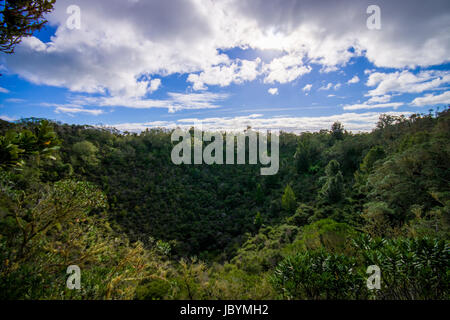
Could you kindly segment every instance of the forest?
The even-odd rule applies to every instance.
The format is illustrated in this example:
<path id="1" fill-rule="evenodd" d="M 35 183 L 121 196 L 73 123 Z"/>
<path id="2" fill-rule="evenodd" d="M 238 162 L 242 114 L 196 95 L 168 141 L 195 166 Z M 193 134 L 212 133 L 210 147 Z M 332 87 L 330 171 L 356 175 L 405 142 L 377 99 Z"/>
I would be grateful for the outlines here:
<path id="1" fill-rule="evenodd" d="M 42 119 L 29 118 L 14 122 L 0 121 L 0 299 L 140 299 L 147 300 L 180 299 L 431 299 L 450 299 L 450 234 L 450 108 L 428 114 L 414 114 L 409 117 L 382 115 L 374 129 L 367 133 L 349 133 L 339 121 L 319 132 L 280 133 L 280 166 L 277 175 L 260 176 L 260 165 L 174 165 L 170 158 L 173 145 L 170 129 L 148 129 L 140 133 L 120 132 L 112 128 L 64 124 Z M 72 264 L 81 268 L 81 290 L 71 290 L 66 287 L 67 269 Z M 367 267 L 377 265 L 381 272 L 381 288 L 372 290 L 367 285 Z"/>

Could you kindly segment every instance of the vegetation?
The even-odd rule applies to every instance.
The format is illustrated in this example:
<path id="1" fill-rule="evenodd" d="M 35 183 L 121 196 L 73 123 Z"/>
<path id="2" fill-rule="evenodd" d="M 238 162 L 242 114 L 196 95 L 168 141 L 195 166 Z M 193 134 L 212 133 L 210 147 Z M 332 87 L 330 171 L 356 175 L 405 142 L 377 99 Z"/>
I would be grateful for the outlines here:
<path id="1" fill-rule="evenodd" d="M 9 54 L 14 53 L 15 46 L 21 42 L 22 38 L 32 36 L 34 32 L 42 29 L 47 21 L 43 18 L 44 14 L 52 12 L 55 0 L 2 0 L 0 3 L 0 52 L 9 53 Z"/>
<path id="2" fill-rule="evenodd" d="M 346 131 L 340 123 L 335 123 L 330 130 L 298 135 L 287 133 L 280 134 L 280 170 L 276 176 L 260 176 L 259 165 L 173 165 L 170 159 L 173 144 L 170 139 L 171 130 L 155 129 L 139 133 L 121 133 L 113 129 L 55 123 L 39 119 L 27 119 L 14 123 L 0 122 L 0 299 L 449 299 L 450 145 L 450 108 L 434 115 L 414 115 L 409 118 L 384 115 L 371 133 L 354 134 Z M 66 286 L 68 265 L 79 265 L 82 272 L 82 290 L 69 290 Z M 367 288 L 367 267 L 375 264 L 381 269 L 381 288 L 373 290 Z"/>

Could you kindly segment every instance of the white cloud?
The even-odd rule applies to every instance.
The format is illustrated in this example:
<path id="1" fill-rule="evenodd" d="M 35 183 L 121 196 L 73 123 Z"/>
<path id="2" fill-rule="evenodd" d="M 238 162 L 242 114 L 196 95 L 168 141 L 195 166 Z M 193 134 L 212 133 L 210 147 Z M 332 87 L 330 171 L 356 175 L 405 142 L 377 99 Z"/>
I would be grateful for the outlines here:
<path id="1" fill-rule="evenodd" d="M 254 37 L 255 46 L 261 42 L 272 48 L 282 48 L 287 51 L 302 48 L 307 56 L 320 63 L 327 69 L 334 70 L 337 66 L 347 63 L 352 56 L 364 55 L 378 67 L 390 67 L 397 68 L 434 65 L 449 61 L 448 53 L 450 48 L 448 18 L 449 2 L 445 0 L 437 0 L 429 2 L 425 8 L 420 0 L 400 0 L 396 1 L 384 0 L 376 1 L 382 11 L 382 29 L 378 31 L 369 30 L 366 26 L 367 15 L 366 10 L 371 3 L 367 1 L 340 1 L 324 0 L 319 2 L 312 0 L 295 1 L 271 0 L 269 6 L 265 0 L 239 0 L 238 12 L 257 21 L 259 30 L 266 31 L 266 41 L 261 40 L 257 42 L 258 37 Z M 279 34 L 285 35 L 276 41 L 270 40 L 270 30 L 277 30 Z"/>
<path id="2" fill-rule="evenodd" d="M 104 111 L 100 109 L 85 109 L 83 106 L 72 103 L 66 104 L 44 103 L 39 104 L 45 107 L 54 107 L 55 109 L 55 113 L 63 113 L 71 115 L 78 114 L 87 114 L 96 116 L 100 115 L 104 113 Z"/>
<path id="3" fill-rule="evenodd" d="M 390 93 L 420 93 L 429 90 L 435 89 L 442 85 L 450 82 L 450 72 L 446 71 L 422 71 L 416 74 L 405 70 L 391 73 L 384 73 L 376 72 L 369 75 L 366 85 L 370 87 L 376 86 L 376 88 L 368 92 L 368 96 L 381 96 Z"/>
<path id="4" fill-rule="evenodd" d="M 264 65 L 264 70 L 267 74 L 264 79 L 264 83 L 273 83 L 277 82 L 282 84 L 293 81 L 303 75 L 311 72 L 312 68 L 309 66 L 304 66 L 302 60 L 302 56 L 292 55 L 286 55 L 282 57 L 274 59 L 268 64 Z"/>
<path id="5" fill-rule="evenodd" d="M 161 84 L 161 79 L 154 79 L 150 81 L 149 93 L 150 91 L 151 93 L 158 90 L 160 88 Z"/>
<path id="6" fill-rule="evenodd" d="M 179 110 L 188 109 L 208 109 L 219 108 L 219 105 L 214 104 L 218 101 L 223 100 L 229 96 L 226 94 L 220 94 L 214 93 L 206 92 L 197 94 L 193 93 L 189 94 L 169 93 L 170 99 L 166 101 L 169 105 L 169 112 L 174 112 Z"/>
<path id="7" fill-rule="evenodd" d="M 359 82 L 360 80 L 358 76 L 356 75 L 348 81 L 347 84 L 354 84 Z"/>
<path id="8" fill-rule="evenodd" d="M 319 88 L 319 91 L 325 91 L 329 90 L 333 87 L 333 83 L 329 83 L 325 86 L 323 86 Z"/>
<path id="9" fill-rule="evenodd" d="M 15 98 L 8 98 L 10 99 L 6 99 L 5 102 L 12 103 L 22 103 L 26 101 L 25 99 Z"/>
<path id="10" fill-rule="evenodd" d="M 88 113 L 98 115 L 100 110 L 93 111 L 84 107 L 121 107 L 137 109 L 166 108 L 171 113 L 181 110 L 209 109 L 221 107 L 215 103 L 226 98 L 227 94 L 212 93 L 208 92 L 198 93 L 190 93 L 186 94 L 169 92 L 166 100 L 158 99 L 154 99 L 130 97 L 96 97 L 81 95 L 70 97 L 70 103 L 63 105 L 52 103 L 42 103 L 41 106 L 54 107 L 56 112 L 75 113 Z"/>
<path id="11" fill-rule="evenodd" d="M 364 104 L 359 104 L 347 105 L 342 108 L 345 110 L 354 110 L 367 109 L 386 108 L 392 108 L 396 109 L 404 104 L 402 103 L 388 103 L 372 104 L 362 103 Z"/>
<path id="12" fill-rule="evenodd" d="M 208 85 L 224 86 L 255 80 L 262 72 L 265 83 L 288 83 L 311 71 L 310 63 L 318 63 L 324 73 L 334 71 L 356 56 L 365 56 L 378 67 L 400 68 L 435 65 L 448 62 L 450 49 L 448 15 L 450 4 L 449 0 L 436 0 L 423 5 L 422 0 L 401 0 L 397 1 L 379 0 L 377 4 L 382 8 L 383 28 L 379 31 L 368 30 L 365 24 L 368 1 L 322 1 L 308 0 L 298 1 L 272 0 L 269 5 L 266 0 L 176 0 L 168 1 L 78 0 L 77 4 L 82 8 L 81 30 L 68 30 L 65 26 L 67 17 L 66 9 L 73 0 L 57 0 L 54 12 L 48 16 L 50 23 L 57 27 L 56 35 L 47 44 L 33 37 L 24 39 L 13 55 L 4 56 L 8 70 L 33 83 L 64 87 L 74 92 L 101 93 L 111 97 L 144 97 L 154 91 L 157 83 L 150 79 L 156 76 L 163 77 L 174 73 L 187 74 L 195 90 L 202 90 Z M 222 52 L 233 48 L 279 51 L 282 56 L 274 59 L 260 70 L 248 61 L 232 59 Z M 382 88 L 375 95 L 384 95 L 387 91 Z"/>
<path id="13" fill-rule="evenodd" d="M 13 118 L 5 115 L 0 115 L 0 119 L 4 120 L 5 121 L 12 122 L 17 120 Z"/>
<path id="14" fill-rule="evenodd" d="M 400 102 L 390 102 L 393 95 L 401 95 L 406 93 L 415 94 L 431 90 L 443 90 L 442 85 L 450 83 L 450 72 L 446 71 L 422 71 L 415 74 L 408 70 L 404 70 L 390 73 L 372 72 L 369 76 L 366 85 L 370 87 L 376 87 L 368 92 L 366 96 L 370 97 L 369 100 L 363 103 L 347 105 L 342 108 L 346 110 L 373 109 L 378 108 L 392 108 L 396 109 L 405 104 Z M 439 95 L 429 94 L 413 100 L 412 105 L 421 106 L 429 104 L 433 104 L 446 103 L 448 97 L 446 93 Z"/>
<path id="15" fill-rule="evenodd" d="M 111 125 L 111 126 L 123 131 L 142 131 L 148 128 L 164 127 L 169 129 L 180 128 L 188 129 L 197 123 L 201 122 L 203 130 L 228 131 L 241 131 L 250 126 L 255 130 L 263 131 L 268 130 L 276 131 L 280 130 L 297 133 L 308 131 L 318 131 L 322 129 L 330 128 L 333 123 L 337 121 L 341 122 L 347 130 L 356 132 L 372 130 L 378 121 L 379 116 L 383 113 L 373 112 L 359 113 L 347 113 L 336 115 L 317 117 L 271 117 L 267 118 L 260 114 L 252 114 L 247 116 L 233 117 L 222 117 L 199 119 L 195 118 L 185 119 L 181 119 L 177 121 L 166 121 L 138 123 L 126 123 Z M 399 115 L 403 114 L 407 116 L 412 112 L 388 112 L 382 114 L 395 115 Z"/>
<path id="16" fill-rule="evenodd" d="M 370 104 L 377 103 L 385 103 L 390 101 L 391 97 L 391 95 L 384 95 L 382 96 L 374 96 L 370 98 L 370 99 L 366 102 Z"/>
<path id="17" fill-rule="evenodd" d="M 450 105 L 450 91 L 446 91 L 445 93 L 433 95 L 434 94 L 428 94 L 422 97 L 415 98 L 412 102 L 411 104 L 417 106 L 431 106 L 435 105 L 444 104 Z"/>
<path id="18" fill-rule="evenodd" d="M 308 84 L 304 86 L 302 90 L 305 92 L 307 92 L 311 91 L 312 87 L 312 84 Z"/>
<path id="19" fill-rule="evenodd" d="M 278 95 L 279 93 L 278 88 L 270 88 L 269 90 L 268 88 L 268 93 L 272 95 Z"/>
<path id="20" fill-rule="evenodd" d="M 55 110 L 56 113 L 76 114 L 82 113 L 96 116 L 104 113 L 104 111 L 99 109 L 88 109 L 73 107 L 57 106 Z"/>
<path id="21" fill-rule="evenodd" d="M 227 65 L 220 65 L 208 67 L 202 72 L 199 74 L 189 74 L 187 81 L 193 83 L 193 90 L 207 90 L 205 85 L 214 85 L 223 87 L 234 83 L 238 84 L 256 79 L 260 72 L 258 69 L 261 62 L 262 61 L 258 58 L 253 61 L 245 60 L 239 60 Z"/>
<path id="22" fill-rule="evenodd" d="M 0 93 L 9 93 L 10 91 L 8 89 L 1 87 L 0 88 Z"/>
<path id="23" fill-rule="evenodd" d="M 153 90 L 150 79 L 142 79 L 142 75 L 166 75 L 176 73 L 187 73 L 203 70 L 210 66 L 229 61 L 228 56 L 218 53 L 209 19 L 209 14 L 205 9 L 207 5 L 192 1 L 176 0 L 168 2 L 149 1 L 129 2 L 125 3 L 121 0 L 95 1 L 81 0 L 77 3 L 82 9 L 82 22 L 80 30 L 68 30 L 65 26 L 67 15 L 65 10 L 71 1 L 61 0 L 56 3 L 55 11 L 49 15 L 50 22 L 58 26 L 56 34 L 49 43 L 44 43 L 33 37 L 25 39 L 17 48 L 15 55 L 6 58 L 8 68 L 30 82 L 68 88 L 72 91 L 90 93 L 106 93 L 112 96 L 142 97 Z M 182 20 L 178 12 L 183 12 Z"/>

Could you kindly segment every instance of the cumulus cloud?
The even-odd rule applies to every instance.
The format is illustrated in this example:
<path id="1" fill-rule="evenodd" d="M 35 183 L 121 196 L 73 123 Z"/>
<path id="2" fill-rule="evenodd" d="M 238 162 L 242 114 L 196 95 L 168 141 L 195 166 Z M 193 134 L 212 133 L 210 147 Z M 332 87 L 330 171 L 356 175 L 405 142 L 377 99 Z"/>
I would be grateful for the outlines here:
<path id="1" fill-rule="evenodd" d="M 193 1 L 176 0 L 168 2 L 152 1 L 125 2 L 120 0 L 96 1 L 82 0 L 78 1 L 82 14 L 81 30 L 69 30 L 65 25 L 67 15 L 65 10 L 71 1 L 56 1 L 55 11 L 49 17 L 50 22 L 57 26 L 56 34 L 47 44 L 33 37 L 25 39 L 17 49 L 15 54 L 7 58 L 7 66 L 11 71 L 20 75 L 30 82 L 68 88 L 72 91 L 90 93 L 102 93 L 114 96 L 142 97 L 151 92 L 157 84 L 142 75 L 166 75 L 176 73 L 185 73 L 203 70 L 209 66 L 229 61 L 226 56 L 217 52 L 205 5 L 200 6 Z M 182 20 L 178 12 L 183 12 Z"/>
<path id="2" fill-rule="evenodd" d="M 258 69 L 262 59 L 257 58 L 253 61 L 245 60 L 239 60 L 230 64 L 207 67 L 204 71 L 199 74 L 189 74 L 187 81 L 193 83 L 193 90 L 205 90 L 207 89 L 205 85 L 214 85 L 223 87 L 234 83 L 238 84 L 256 79 L 260 72 Z"/>
<path id="3" fill-rule="evenodd" d="M 291 0 L 272 0 L 269 5 L 266 0 L 240 0 L 238 6 L 241 12 L 257 21 L 259 29 L 265 31 L 276 30 L 285 36 L 277 42 L 273 44 L 272 48 L 281 47 L 287 51 L 302 48 L 307 56 L 331 69 L 335 66 L 345 63 L 354 55 L 364 55 L 378 67 L 391 67 L 396 68 L 411 67 L 419 65 L 424 66 L 439 64 L 449 60 L 448 54 L 450 46 L 449 35 L 448 13 L 450 8 L 450 2 L 443 0 L 428 1 L 426 6 L 421 0 L 401 1 L 378 0 L 377 5 L 381 7 L 382 29 L 376 31 L 366 29 L 366 9 L 372 2 L 367 0 L 359 1 L 338 1 L 326 0 L 322 1 L 306 0 L 299 1 Z"/>
<path id="4" fill-rule="evenodd" d="M 149 90 L 151 93 L 159 89 L 161 85 L 161 79 L 154 79 L 150 81 L 150 85 Z"/>
<path id="5" fill-rule="evenodd" d="M 366 27 L 366 9 L 372 1 L 296 0 L 173 0 L 169 1 L 77 0 L 82 12 L 81 30 L 69 30 L 65 25 L 68 17 L 66 10 L 73 0 L 57 0 L 55 11 L 47 17 L 57 31 L 46 44 L 35 37 L 26 38 L 17 47 L 16 54 L 3 57 L 9 74 L 15 74 L 32 83 L 66 88 L 75 93 L 65 105 L 51 105 L 59 113 L 101 115 L 105 107 L 150 108 L 163 108 L 170 111 L 218 108 L 227 95 L 205 92 L 211 86 L 225 87 L 258 80 L 273 86 L 293 82 L 312 72 L 313 67 L 323 72 L 333 72 L 349 63 L 353 57 L 364 56 L 377 67 L 402 69 L 388 73 L 367 69 L 364 73 L 368 75 L 367 86 L 371 87 L 367 102 L 344 106 L 344 110 L 387 108 L 398 108 L 402 103 L 391 102 L 391 96 L 407 93 L 422 93 L 440 88 L 450 81 L 450 73 L 445 71 L 408 71 L 413 68 L 442 64 L 450 61 L 450 27 L 449 23 L 450 1 L 436 0 L 423 4 L 423 0 L 378 0 L 382 15 L 382 29 L 374 31 Z M 163 78 L 173 74 L 186 75 L 188 92 L 192 89 L 197 93 L 183 93 L 168 92 L 166 99 L 154 99 L 152 94 L 161 89 Z M 428 94 L 411 102 L 418 107 L 430 103 L 446 103 L 448 95 L 444 94 Z M 226 52 L 235 48 L 242 50 L 253 49 L 259 57 L 239 59 Z M 329 82 L 317 90 L 338 90 L 342 84 Z M 308 84 L 302 88 L 306 95 L 311 91 L 312 85 Z M 357 83 L 360 77 L 354 76 L 347 84 Z M 275 55 L 265 55 L 265 50 L 270 50 Z M 0 87 L 0 94 L 10 91 Z"/>
<path id="6" fill-rule="evenodd" d="M 420 93 L 429 90 L 437 89 L 442 85 L 450 82 L 450 71 L 422 71 L 416 74 L 415 74 L 410 71 L 405 70 L 389 73 L 383 73 L 379 72 L 371 73 L 367 81 L 366 85 L 370 87 L 376 86 L 376 88 L 368 92 L 368 96 L 382 96 L 391 93 Z"/>
<path id="7" fill-rule="evenodd" d="M 230 58 L 220 50 L 234 48 L 251 48 L 259 50 L 276 50 L 285 54 L 264 65 L 264 81 L 268 83 L 284 83 L 292 81 L 311 71 L 310 63 L 319 63 L 324 72 L 330 72 L 347 63 L 352 57 L 364 55 L 377 66 L 398 68 L 435 65 L 449 61 L 450 41 L 450 27 L 448 23 L 449 2 L 445 0 L 434 0 L 424 5 L 421 0 L 395 1 L 381 0 L 377 2 L 382 11 L 382 29 L 377 31 L 368 30 L 366 26 L 368 0 L 354 1 L 273 0 L 269 3 L 264 0 L 222 0 L 214 1 L 202 0 L 140 1 L 106 0 L 102 1 L 77 0 L 82 12 L 81 30 L 70 30 L 65 27 L 67 18 L 66 9 L 72 0 L 59 0 L 53 13 L 49 15 L 50 22 L 57 27 L 57 32 L 48 44 L 33 37 L 26 39 L 17 47 L 16 54 L 6 57 L 6 64 L 11 71 L 34 83 L 63 87 L 79 92 L 108 94 L 114 96 L 142 97 L 154 91 L 155 85 L 152 80 L 142 79 L 142 75 L 192 74 L 189 79 L 198 90 L 209 84 L 222 86 L 254 80 L 259 73 L 252 65 L 240 65 L 244 61 L 237 61 Z M 219 79 L 213 79 L 219 73 Z"/>
<path id="8" fill-rule="evenodd" d="M 359 82 L 360 80 L 358 76 L 356 75 L 348 81 L 347 84 L 354 84 Z"/>
<path id="9" fill-rule="evenodd" d="M 309 66 L 304 66 L 301 57 L 294 55 L 286 55 L 282 57 L 274 59 L 268 64 L 264 66 L 264 70 L 267 74 L 263 81 L 266 83 L 273 83 L 277 82 L 282 84 L 293 81 L 303 75 L 311 72 L 312 68 Z"/>
<path id="10" fill-rule="evenodd" d="M 278 88 L 269 88 L 268 91 L 269 94 L 274 95 L 278 95 L 279 93 Z"/>
<path id="11" fill-rule="evenodd" d="M 390 101 L 391 99 L 391 95 L 384 95 L 382 96 L 374 96 L 370 98 L 370 99 L 366 102 L 370 104 L 377 103 L 385 103 Z"/>
<path id="12" fill-rule="evenodd" d="M 421 71 L 416 73 L 406 70 L 388 73 L 378 72 L 371 72 L 366 83 L 367 87 L 375 87 L 367 92 L 366 96 L 370 97 L 366 102 L 354 104 L 346 105 L 342 109 L 347 110 L 372 109 L 379 108 L 392 108 L 396 109 L 405 104 L 400 102 L 390 102 L 393 95 L 411 94 L 415 94 L 433 90 L 443 90 L 442 86 L 450 83 L 450 72 L 446 71 Z M 448 92 L 440 94 L 426 94 L 425 96 L 414 99 L 410 105 L 420 106 L 442 104 L 449 103 Z"/>
<path id="13" fill-rule="evenodd" d="M 333 83 L 328 83 L 328 84 L 323 86 L 319 88 L 319 91 L 325 91 L 329 90 L 333 87 Z"/>
<path id="14" fill-rule="evenodd" d="M 450 105 L 450 91 L 446 91 L 445 93 L 439 94 L 433 95 L 435 94 L 428 94 L 422 97 L 415 98 L 412 102 L 411 104 L 417 106 L 432 106 L 441 104 L 445 104 Z"/>

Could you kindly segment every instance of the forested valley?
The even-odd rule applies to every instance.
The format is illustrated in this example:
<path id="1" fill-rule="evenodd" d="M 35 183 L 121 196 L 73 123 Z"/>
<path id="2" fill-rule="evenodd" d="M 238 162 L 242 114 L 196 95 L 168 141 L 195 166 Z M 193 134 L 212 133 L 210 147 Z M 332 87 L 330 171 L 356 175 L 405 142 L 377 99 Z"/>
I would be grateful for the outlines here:
<path id="1" fill-rule="evenodd" d="M 401 299 L 448 299 L 450 279 L 449 227 L 450 219 L 450 108 L 443 111 L 427 114 L 415 114 L 409 117 L 381 116 L 375 129 L 369 133 L 350 133 L 339 123 L 315 133 L 280 133 L 280 169 L 277 175 L 261 176 L 259 165 L 174 165 L 170 158 L 173 143 L 169 129 L 151 129 L 140 133 L 120 132 L 111 128 L 63 124 L 41 119 L 26 119 L 12 123 L 0 121 L 0 299 Z M 82 273 L 82 290 L 69 290 L 66 286 L 68 265 L 78 265 Z M 367 287 L 367 267 L 377 265 L 381 271 L 381 289 L 371 290 Z"/>

